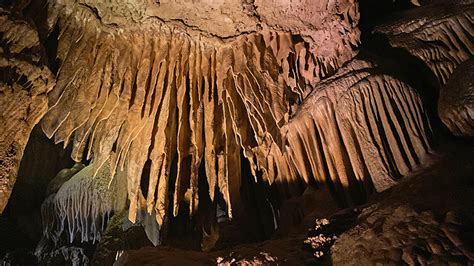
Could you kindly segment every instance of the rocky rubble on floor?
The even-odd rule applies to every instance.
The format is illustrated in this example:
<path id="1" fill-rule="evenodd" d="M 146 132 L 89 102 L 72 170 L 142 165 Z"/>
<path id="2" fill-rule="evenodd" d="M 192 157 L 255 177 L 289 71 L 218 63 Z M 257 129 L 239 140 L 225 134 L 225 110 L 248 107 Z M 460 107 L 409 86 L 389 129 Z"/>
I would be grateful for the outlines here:
<path id="1" fill-rule="evenodd" d="M 64 246 L 50 252 L 46 254 L 42 254 L 45 256 L 42 259 L 42 265 L 65 265 L 80 266 L 84 266 L 89 265 L 90 261 L 86 255 L 83 249 L 78 247 L 68 247 Z"/>
<path id="2" fill-rule="evenodd" d="M 217 265 L 221 266 L 236 265 L 279 265 L 279 261 L 277 257 L 273 256 L 269 253 L 265 252 L 261 252 L 257 255 L 250 258 L 244 258 L 240 255 L 233 252 L 231 252 L 228 256 L 224 257 L 218 257 L 216 260 Z"/>
<path id="3" fill-rule="evenodd" d="M 325 226 L 329 225 L 329 220 L 325 219 L 316 219 L 314 228 L 309 230 L 310 234 L 317 234 L 314 236 L 309 236 L 304 242 L 305 246 L 310 247 L 314 252 L 314 257 L 318 259 L 325 255 L 325 254 L 329 248 L 334 242 L 338 238 L 334 235 L 326 236 L 320 232 L 318 235 L 318 232 L 322 231 Z"/>

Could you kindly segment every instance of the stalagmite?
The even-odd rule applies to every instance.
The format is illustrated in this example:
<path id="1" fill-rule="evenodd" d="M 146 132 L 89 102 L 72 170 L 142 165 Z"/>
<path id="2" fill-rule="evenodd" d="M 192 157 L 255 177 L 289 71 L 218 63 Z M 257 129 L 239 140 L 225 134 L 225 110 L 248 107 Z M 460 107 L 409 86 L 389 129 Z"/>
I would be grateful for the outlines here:
<path id="1" fill-rule="evenodd" d="M 31 131 L 47 111 L 47 94 L 54 86 L 54 77 L 48 68 L 44 65 L 43 48 L 39 42 L 38 34 L 34 26 L 20 17 L 0 8 L 0 41 L 2 45 L 0 49 L 0 151 L 0 214 L 4 210 L 16 180 L 19 165 Z"/>

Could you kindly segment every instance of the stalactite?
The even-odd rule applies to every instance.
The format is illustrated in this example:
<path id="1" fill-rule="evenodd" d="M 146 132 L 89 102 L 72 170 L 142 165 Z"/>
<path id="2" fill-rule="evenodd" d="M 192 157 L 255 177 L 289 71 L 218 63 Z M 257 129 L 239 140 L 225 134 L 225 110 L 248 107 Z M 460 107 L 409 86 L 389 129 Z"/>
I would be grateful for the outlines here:
<path id="1" fill-rule="evenodd" d="M 308 86 L 333 73 L 336 68 L 354 55 L 352 48 L 358 42 L 358 32 L 354 27 L 357 16 L 353 6 L 338 7 L 343 16 L 332 22 L 354 30 L 350 34 L 342 35 L 326 32 L 325 25 L 315 34 L 332 34 L 334 39 L 325 41 L 342 42 L 332 49 L 318 51 L 305 35 L 301 38 L 288 32 L 275 30 L 272 25 L 259 32 L 235 37 L 226 43 L 217 42 L 215 37 L 205 35 L 195 39 L 180 28 L 150 20 L 144 23 L 139 32 L 132 26 L 119 29 L 105 25 L 83 5 L 65 6 L 59 17 L 60 32 L 58 54 L 61 64 L 56 87 L 49 95 L 50 110 L 43 120 L 42 127 L 47 135 L 66 145 L 71 141 L 73 146 L 72 159 L 80 161 L 85 153 L 94 157 L 93 173 L 97 174 L 98 169 L 109 162 L 112 175 L 126 166 L 130 204 L 129 220 L 135 221 L 138 210 L 145 208 L 151 213 L 155 210 L 158 223 L 162 224 L 167 214 L 168 204 L 173 204 L 173 213 L 177 215 L 180 203 L 189 187 L 191 195 L 190 215 L 196 211 L 194 206 L 198 206 L 197 185 L 199 165 L 204 162 L 212 200 L 218 190 L 228 204 L 228 216 L 239 212 L 240 164 L 240 149 L 244 151 L 254 174 L 259 169 L 267 169 L 265 155 L 282 149 L 280 128 L 287 123 L 292 109 L 307 96 L 310 90 Z M 145 199 L 139 186 L 143 167 L 147 159 L 151 161 L 148 192 Z M 170 184 L 170 167 L 175 156 L 177 160 L 177 173 L 175 184 Z M 174 187 L 171 203 L 168 188 Z M 266 175 L 272 180 L 276 179 L 275 172 Z M 267 22 L 271 24 L 274 18 L 268 17 Z"/>
<path id="2" fill-rule="evenodd" d="M 119 211 L 125 208 L 126 193 L 125 188 L 125 173 L 119 171 L 115 177 L 111 176 L 109 164 L 105 164 L 99 170 L 95 178 L 93 172 L 93 164 L 83 168 L 79 171 L 78 167 L 75 167 L 65 173 L 59 172 L 57 179 L 69 179 L 56 191 L 50 191 L 52 192 L 43 203 L 41 209 L 43 225 L 43 233 L 46 238 L 52 240 L 55 245 L 58 244 L 63 234 L 66 234 L 68 241 L 72 243 L 77 236 L 82 242 L 92 241 L 93 242 L 100 240 L 101 233 L 104 229 L 107 221 L 111 212 L 115 211 Z"/>
<path id="3" fill-rule="evenodd" d="M 61 222 L 56 209 L 55 202 L 56 194 L 64 183 L 71 179 L 74 175 L 84 168 L 84 164 L 78 163 L 71 168 L 67 168 L 60 171 L 50 182 L 46 190 L 46 198 L 43 202 L 41 206 L 41 214 L 43 229 L 43 238 L 40 242 L 37 249 L 36 256 L 41 256 L 44 252 L 48 244 L 50 239 L 55 246 L 60 242 L 61 236 Z"/>
<path id="4" fill-rule="evenodd" d="M 373 184 L 377 191 L 382 191 L 395 184 L 397 178 L 405 175 L 418 166 L 430 150 L 431 129 L 418 94 L 408 85 L 392 76 L 378 73 L 382 69 L 375 64 L 367 61 L 354 60 L 332 77 L 316 86 L 284 128 L 286 146 L 282 152 L 284 156 L 267 156 L 269 162 L 279 157 L 276 172 L 285 173 L 277 179 L 280 183 L 282 178 L 293 180 L 301 176 L 308 184 L 313 177 L 317 183 L 332 182 L 336 188 L 336 192 L 350 202 L 359 195 L 369 192 Z"/>

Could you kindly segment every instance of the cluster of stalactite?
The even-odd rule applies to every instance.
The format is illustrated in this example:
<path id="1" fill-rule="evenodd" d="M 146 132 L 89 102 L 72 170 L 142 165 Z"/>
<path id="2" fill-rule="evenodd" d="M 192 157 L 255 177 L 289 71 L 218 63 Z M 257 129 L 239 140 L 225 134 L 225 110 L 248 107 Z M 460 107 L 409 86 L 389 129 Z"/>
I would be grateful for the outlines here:
<path id="1" fill-rule="evenodd" d="M 56 210 L 55 201 L 56 194 L 63 184 L 71 178 L 71 177 L 84 168 L 83 164 L 78 163 L 71 168 L 67 168 L 62 170 L 52 179 L 48 185 L 46 193 L 46 197 L 41 206 L 41 211 L 43 231 L 43 240 L 40 245 L 40 250 L 44 248 L 51 243 L 48 242 L 51 241 L 55 245 L 59 244 L 61 237 L 61 233 L 60 228 L 65 226 L 60 226 L 61 222 L 58 214 Z"/>
<path id="2" fill-rule="evenodd" d="M 300 175 L 306 183 L 311 183 L 313 178 L 318 183 L 331 183 L 335 190 L 349 203 L 354 199 L 371 192 L 373 188 L 382 191 L 394 185 L 399 177 L 404 176 L 419 165 L 430 150 L 432 133 L 429 121 L 418 93 L 411 87 L 400 79 L 384 73 L 383 69 L 372 62 L 361 60 L 354 60 L 342 68 L 332 77 L 317 85 L 287 125 L 281 130 L 285 132 L 285 149 L 280 153 L 271 153 L 265 157 L 268 163 L 266 168 L 270 174 L 277 173 L 279 182 L 286 179 L 288 183 L 296 183 Z"/>
<path id="3" fill-rule="evenodd" d="M 80 167 L 76 166 L 71 169 L 66 169 L 59 173 L 50 186 L 57 187 L 56 185 L 62 183 L 57 191 L 51 190 L 49 195 L 43 203 L 41 208 L 43 225 L 43 234 L 46 240 L 51 240 L 55 246 L 63 243 L 64 235 L 70 244 L 77 238 L 82 242 L 92 241 L 93 242 L 101 240 L 101 234 L 112 212 L 117 211 L 122 211 L 125 207 L 126 193 L 126 183 L 124 173 L 118 172 L 115 176 L 111 176 L 108 163 L 103 165 L 99 170 L 95 177 L 92 171 L 94 163 L 84 167 Z"/>
<path id="4" fill-rule="evenodd" d="M 431 127 L 419 95 L 411 86 L 388 72 L 374 60 L 354 59 L 358 38 L 357 32 L 331 34 L 312 30 L 313 41 L 336 35 L 333 47 L 318 48 L 306 35 L 296 34 L 272 26 L 225 39 L 187 29 L 175 21 L 167 23 L 153 18 L 112 22 L 116 17 L 106 17 L 101 5 L 96 13 L 89 3 L 51 6 L 50 28 L 59 30 L 57 54 L 59 66 L 54 89 L 49 92 L 49 79 L 39 78 L 42 83 L 31 87 L 48 88 L 49 112 L 42 119 L 42 128 L 47 136 L 72 147 L 71 157 L 77 162 L 92 159 L 92 163 L 59 187 L 57 193 L 50 195 L 44 203 L 45 235 L 57 240 L 63 231 L 67 231 L 71 242 L 78 233 L 83 241 L 100 238 L 101 222 L 111 210 L 124 208 L 118 187 L 127 188 L 129 202 L 129 219 L 134 222 L 143 218 L 145 211 L 154 216 L 161 227 L 167 215 L 178 215 L 180 204 L 185 201 L 192 216 L 199 206 L 198 178 L 203 165 L 211 200 L 221 196 L 227 205 L 227 213 L 230 218 L 241 211 L 240 187 L 243 179 L 241 160 L 247 160 L 256 182 L 259 174 L 269 185 L 276 184 L 283 197 L 297 194 L 302 185 L 328 184 L 332 191 L 347 204 L 354 204 L 373 190 L 382 191 L 396 184 L 397 179 L 407 174 L 421 164 L 430 151 Z M 376 29 L 386 35 L 393 46 L 406 48 L 412 54 L 425 61 L 444 85 L 456 66 L 472 56 L 472 26 L 469 19 L 472 5 L 464 4 L 464 9 L 447 10 L 428 6 L 422 15 L 431 18 L 408 22 L 400 21 Z M 22 43 L 38 43 L 38 37 L 26 42 L 11 33 L 16 26 L 5 26 L 3 31 L 15 48 L 8 52 L 21 51 Z M 335 16 L 343 25 L 353 25 L 358 18 L 352 7 Z M 125 177 L 127 185 L 116 185 L 118 176 Z M 34 72 L 27 75 L 29 79 L 39 76 Z M 121 207 L 116 207 L 115 199 L 120 199 Z M 260 11 L 270 7 L 262 5 Z"/>
<path id="5" fill-rule="evenodd" d="M 112 177 L 118 169 L 126 169 L 128 180 L 128 194 L 130 201 L 130 220 L 135 221 L 137 210 L 146 208 L 150 214 L 155 209 L 157 222 L 161 225 L 168 209 L 169 187 L 173 188 L 173 211 L 175 215 L 187 189 L 191 190 L 190 214 L 194 214 L 197 200 L 197 182 L 199 165 L 204 164 L 211 200 L 219 191 L 227 203 L 229 217 L 239 209 L 240 167 L 240 149 L 250 162 L 253 174 L 268 167 L 267 155 L 284 149 L 281 129 L 289 120 L 298 105 L 307 97 L 315 83 L 333 73 L 347 58 L 347 53 L 336 53 L 332 56 L 319 56 L 308 51 L 308 43 L 289 33 L 269 30 L 242 36 L 230 43 L 217 45 L 211 41 L 194 39 L 179 30 L 162 25 L 141 25 L 141 30 L 104 27 L 89 9 L 78 7 L 70 13 L 61 15 L 58 22 L 60 28 L 58 54 L 61 64 L 55 88 L 49 95 L 50 110 L 42 121 L 43 131 L 56 142 L 73 143 L 72 159 L 80 161 L 85 153 L 88 158 L 94 157 L 94 173 L 108 161 Z M 140 182 L 144 166 L 148 159 L 151 163 L 147 196 L 141 195 Z M 170 184 L 170 166 L 176 156 L 177 174 L 174 184 Z M 264 176 L 270 183 L 278 177 L 285 178 L 283 173 Z M 346 46 L 357 45 L 357 38 L 348 38 Z M 141 203 L 146 196 L 146 207 Z"/>

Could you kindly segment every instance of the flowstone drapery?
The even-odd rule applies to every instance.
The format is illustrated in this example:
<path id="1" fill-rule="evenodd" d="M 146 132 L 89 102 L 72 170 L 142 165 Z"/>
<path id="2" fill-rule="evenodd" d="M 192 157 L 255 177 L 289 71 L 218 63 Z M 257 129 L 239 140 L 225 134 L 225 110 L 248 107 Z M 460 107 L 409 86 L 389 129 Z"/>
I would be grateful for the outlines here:
<path id="1" fill-rule="evenodd" d="M 474 11 L 474 3 L 470 0 L 464 1 L 440 1 L 435 5 L 429 5 L 404 12 L 399 15 L 398 19 L 384 25 L 377 27 L 375 31 L 386 35 L 391 45 L 394 47 L 406 49 L 409 53 L 424 62 L 438 79 L 441 84 L 446 84 L 453 71 L 458 65 L 472 57 L 474 53 L 474 47 L 472 44 L 472 40 L 474 33 L 473 21 Z"/>
<path id="2" fill-rule="evenodd" d="M 351 1 L 340 1 L 311 6 L 302 16 L 296 16 L 293 5 L 303 5 L 304 1 L 273 7 L 264 1 L 247 6 L 233 17 L 253 29 L 238 34 L 241 28 L 227 28 L 205 31 L 214 28 L 195 17 L 188 22 L 170 18 L 156 18 L 164 9 L 169 16 L 179 16 L 178 5 L 160 4 L 144 9 L 141 3 L 121 9 L 111 4 L 75 3 L 61 4 L 51 7 L 61 10 L 57 22 L 60 28 L 58 54 L 61 64 L 56 88 L 49 94 L 50 110 L 43 120 L 43 131 L 57 142 L 73 143 L 72 158 L 79 162 L 85 152 L 88 157 L 94 155 L 95 171 L 110 159 L 111 174 L 127 165 L 128 189 L 130 204 L 130 220 L 135 221 L 138 209 L 155 210 L 157 222 L 161 225 L 167 212 L 169 187 L 174 188 L 172 203 L 175 216 L 187 189 L 191 189 L 190 214 L 195 213 L 199 164 L 204 164 L 211 200 L 220 192 L 228 206 L 229 217 L 240 211 L 240 149 L 250 163 L 253 174 L 270 166 L 273 162 L 267 160 L 268 154 L 283 154 L 284 146 L 281 129 L 288 121 L 297 105 L 310 93 L 312 85 L 331 74 L 346 61 L 353 57 L 358 38 L 356 4 Z M 139 187 L 144 165 L 149 160 L 151 164 L 145 207 L 140 205 L 141 191 Z M 214 3 L 200 5 L 189 3 L 188 8 L 204 9 L 211 13 L 215 8 L 224 9 L 225 5 Z M 177 173 L 174 184 L 170 183 L 170 169 L 175 156 L 177 160 Z M 264 179 L 271 183 L 279 176 L 285 179 L 286 173 L 264 174 Z M 287 21 L 278 21 L 281 16 L 288 17 Z M 280 17 L 270 11 L 279 11 Z"/>
<path id="3" fill-rule="evenodd" d="M 77 165 L 71 169 L 66 169 L 59 173 L 57 177 L 53 180 L 50 187 L 57 187 L 58 180 L 63 180 L 63 183 L 57 191 L 50 188 L 51 193 L 43 203 L 42 208 L 43 233 L 45 240 L 51 240 L 55 245 L 64 244 L 62 240 L 65 235 L 68 242 L 72 243 L 77 238 L 82 242 L 92 241 L 93 243 L 100 240 L 101 234 L 112 212 L 116 211 L 120 211 L 125 208 L 126 192 L 126 177 L 122 172 L 118 172 L 115 176 L 111 176 L 108 164 L 104 164 L 94 177 L 93 163 L 87 166 L 83 166 Z"/>

